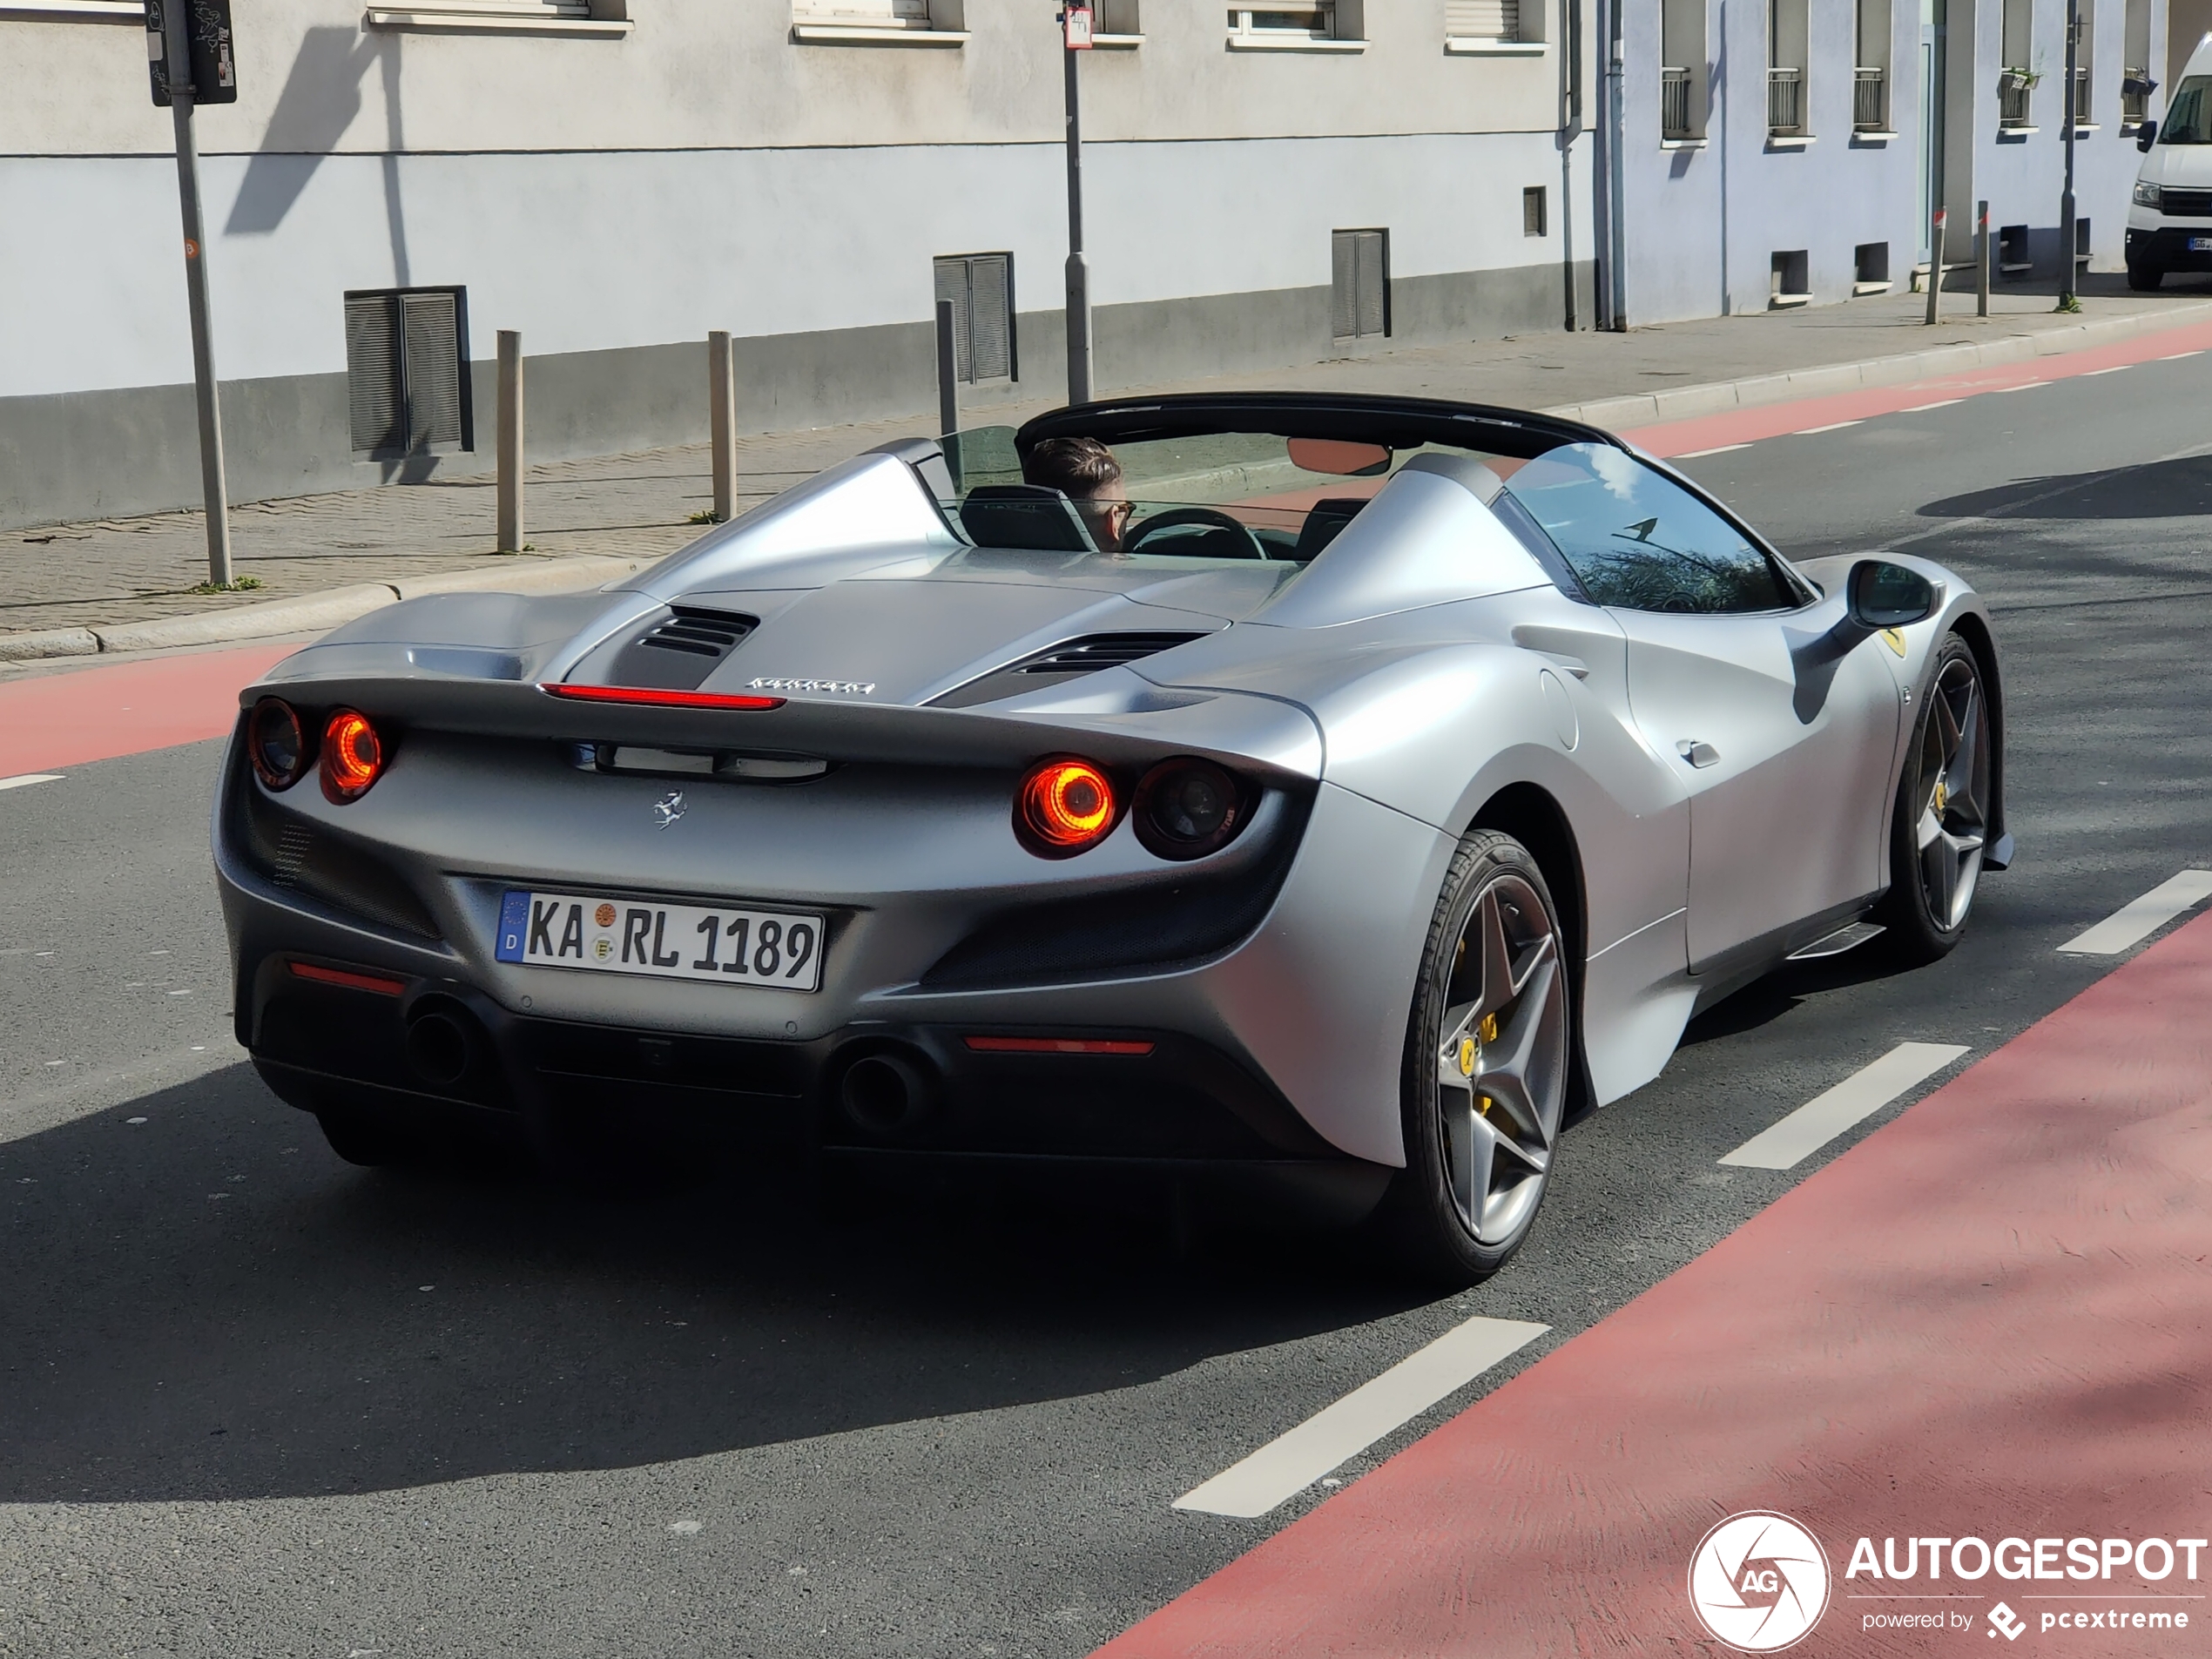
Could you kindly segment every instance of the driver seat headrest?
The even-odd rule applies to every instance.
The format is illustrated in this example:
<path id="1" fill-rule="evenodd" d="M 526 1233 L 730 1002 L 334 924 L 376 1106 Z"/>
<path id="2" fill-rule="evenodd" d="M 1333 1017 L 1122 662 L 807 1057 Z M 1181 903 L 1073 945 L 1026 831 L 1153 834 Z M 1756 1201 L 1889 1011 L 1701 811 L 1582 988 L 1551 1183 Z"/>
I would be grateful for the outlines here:
<path id="1" fill-rule="evenodd" d="M 1074 553 L 1099 552 L 1081 515 L 1065 493 L 1054 488 L 1028 484 L 981 485 L 971 490 L 961 504 L 960 515 L 962 528 L 977 547 Z"/>

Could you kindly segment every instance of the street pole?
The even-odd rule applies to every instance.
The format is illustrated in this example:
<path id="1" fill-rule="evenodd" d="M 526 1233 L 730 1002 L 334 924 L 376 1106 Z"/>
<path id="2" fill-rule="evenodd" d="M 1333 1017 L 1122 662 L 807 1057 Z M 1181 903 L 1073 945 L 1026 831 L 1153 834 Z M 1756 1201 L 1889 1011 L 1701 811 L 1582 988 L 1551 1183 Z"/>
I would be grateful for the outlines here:
<path id="1" fill-rule="evenodd" d="M 196 398 L 210 583 L 226 588 L 233 581 L 225 464 L 215 368 L 198 162 L 192 116 L 194 102 L 190 48 L 191 0 L 167 0 L 163 16 L 167 80 L 175 135 L 189 315 L 194 363 Z"/>
<path id="2" fill-rule="evenodd" d="M 1977 287 L 1977 316 L 1986 318 L 1989 314 L 1993 260 L 1993 252 L 1991 247 L 1988 200 L 1979 200 L 1977 212 L 1977 235 L 1978 266 Z"/>
<path id="3" fill-rule="evenodd" d="M 1933 326 L 1939 320 L 1939 299 L 1943 280 L 1947 212 L 1939 205 L 1932 212 L 1931 258 L 1928 283 L 1925 325 Z"/>
<path id="4" fill-rule="evenodd" d="M 2061 313 L 2074 313 L 2081 309 L 2075 288 L 2077 275 L 2078 225 L 2074 184 L 2080 18 L 2079 0 L 2067 0 L 2065 63 L 2064 132 L 2064 181 L 2060 202 L 2060 253 L 2062 268 L 2060 293 L 2056 310 Z"/>
<path id="5" fill-rule="evenodd" d="M 1082 222 L 1080 104 L 1076 29 L 1069 14 L 1080 10 L 1082 15 L 1082 36 L 1088 47 L 1089 8 L 1071 6 L 1062 12 L 1069 252 L 1065 268 L 1069 402 L 1075 405 L 1090 401 L 1093 384 L 1091 320 Z"/>

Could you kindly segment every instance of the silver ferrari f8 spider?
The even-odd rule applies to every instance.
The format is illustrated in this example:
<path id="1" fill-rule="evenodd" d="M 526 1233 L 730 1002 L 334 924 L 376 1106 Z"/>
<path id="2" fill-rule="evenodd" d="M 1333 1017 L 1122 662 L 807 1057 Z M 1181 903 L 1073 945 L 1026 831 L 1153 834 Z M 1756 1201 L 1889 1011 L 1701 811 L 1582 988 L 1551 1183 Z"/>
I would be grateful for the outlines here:
<path id="1" fill-rule="evenodd" d="M 1501 1266 L 1528 1236 L 1571 1122 L 1655 1077 L 1695 1013 L 1786 961 L 1880 942 L 1905 963 L 1939 956 L 1966 926 L 1980 876 L 2006 864 L 1999 664 L 1986 608 L 1955 573 L 1902 555 L 1791 563 L 1684 476 L 1600 430 L 1525 412 L 1405 399 L 1246 395 L 1094 404 L 949 440 L 894 442 L 830 469 L 610 589 L 569 597 L 448 594 L 395 604 L 301 650 L 246 691 L 219 792 L 214 847 L 234 961 L 237 1032 L 265 1079 L 358 1163 L 405 1160 L 451 1124 L 506 1125 L 548 1147 L 700 1122 L 894 1171 L 983 1163 L 1019 1182 L 1077 1161 L 1275 1194 L 1378 1225 L 1421 1271 L 1472 1280 Z"/>

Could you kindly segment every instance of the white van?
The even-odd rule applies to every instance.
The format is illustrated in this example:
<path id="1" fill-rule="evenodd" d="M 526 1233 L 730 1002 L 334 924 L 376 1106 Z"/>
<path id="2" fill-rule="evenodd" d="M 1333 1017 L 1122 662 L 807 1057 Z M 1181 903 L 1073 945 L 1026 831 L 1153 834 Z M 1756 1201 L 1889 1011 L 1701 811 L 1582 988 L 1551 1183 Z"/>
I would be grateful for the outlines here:
<path id="1" fill-rule="evenodd" d="M 2168 98 L 2165 123 L 2143 122 L 2137 144 L 2147 153 L 2134 188 L 2126 234 L 2125 256 L 2130 288 L 2155 290 L 2168 271 L 2212 271 L 2212 35 L 2208 35 L 2188 60 L 2178 87 Z"/>

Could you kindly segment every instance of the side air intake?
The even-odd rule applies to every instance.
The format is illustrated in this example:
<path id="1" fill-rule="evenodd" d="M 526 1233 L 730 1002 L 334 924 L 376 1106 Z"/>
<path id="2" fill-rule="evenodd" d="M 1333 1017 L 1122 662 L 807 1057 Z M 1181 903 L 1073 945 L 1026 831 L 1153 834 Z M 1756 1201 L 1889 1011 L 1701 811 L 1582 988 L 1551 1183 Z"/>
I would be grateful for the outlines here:
<path id="1" fill-rule="evenodd" d="M 994 671 L 933 700 L 932 706 L 960 709 L 1040 690 L 1073 678 L 1132 663 L 1205 636 L 1203 631 L 1149 631 L 1098 634 L 1062 642 Z"/>

